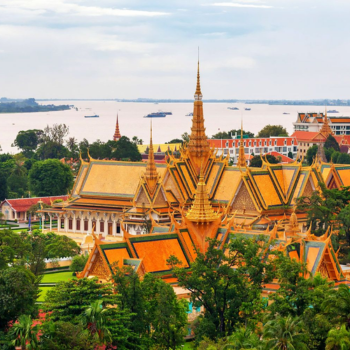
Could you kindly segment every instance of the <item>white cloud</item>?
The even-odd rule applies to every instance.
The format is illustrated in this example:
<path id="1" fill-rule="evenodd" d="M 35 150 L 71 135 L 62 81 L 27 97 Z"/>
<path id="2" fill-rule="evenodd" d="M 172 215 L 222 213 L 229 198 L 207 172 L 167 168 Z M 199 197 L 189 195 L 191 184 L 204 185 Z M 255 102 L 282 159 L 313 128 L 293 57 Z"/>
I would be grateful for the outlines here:
<path id="1" fill-rule="evenodd" d="M 62 14 L 90 17 L 109 16 L 132 17 L 151 17 L 168 15 L 169 13 L 157 11 L 151 11 L 135 10 L 103 7 L 79 5 L 70 1 L 60 0 L 11 0 L 11 3 L 7 0 L 0 0 L 0 5 L 3 9 L 21 13 L 26 10 L 34 14 L 52 12 Z"/>
<path id="2" fill-rule="evenodd" d="M 217 3 L 209 4 L 212 6 L 224 7 L 228 7 L 247 8 L 262 8 L 266 9 L 273 8 L 273 6 L 267 5 L 246 4 L 241 3 L 223 2 L 221 3 Z"/>
<path id="3" fill-rule="evenodd" d="M 251 69 L 255 67 L 256 65 L 256 61 L 252 58 L 250 57 L 238 56 L 222 61 L 218 61 L 210 63 L 203 63 L 203 68 L 206 70 L 229 69 Z"/>

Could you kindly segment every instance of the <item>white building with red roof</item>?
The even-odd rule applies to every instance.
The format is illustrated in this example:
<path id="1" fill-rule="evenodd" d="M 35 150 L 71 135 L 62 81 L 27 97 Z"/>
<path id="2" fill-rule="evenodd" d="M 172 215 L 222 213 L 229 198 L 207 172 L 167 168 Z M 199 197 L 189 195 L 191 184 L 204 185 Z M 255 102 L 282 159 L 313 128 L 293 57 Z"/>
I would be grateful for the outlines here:
<path id="1" fill-rule="evenodd" d="M 4 215 L 3 219 L 10 220 L 16 220 L 19 222 L 25 222 L 28 220 L 27 213 L 30 207 L 36 204 L 41 200 L 44 204 L 50 205 L 56 200 L 60 200 L 66 201 L 68 198 L 67 194 L 62 196 L 40 197 L 28 198 L 10 199 L 6 199 L 0 203 L 0 210 Z M 32 219 L 34 220 L 37 218 L 35 217 Z"/>
<path id="2" fill-rule="evenodd" d="M 244 147 L 245 154 L 247 159 L 251 158 L 252 155 L 277 154 L 277 153 L 286 158 L 291 158 L 287 156 L 291 153 L 295 160 L 297 153 L 297 141 L 295 137 L 279 137 L 261 138 L 243 138 L 242 140 Z M 241 139 L 209 139 L 211 147 L 215 147 L 218 151 L 217 155 L 227 156 L 229 153 L 230 160 L 236 165 L 238 157 Z"/>

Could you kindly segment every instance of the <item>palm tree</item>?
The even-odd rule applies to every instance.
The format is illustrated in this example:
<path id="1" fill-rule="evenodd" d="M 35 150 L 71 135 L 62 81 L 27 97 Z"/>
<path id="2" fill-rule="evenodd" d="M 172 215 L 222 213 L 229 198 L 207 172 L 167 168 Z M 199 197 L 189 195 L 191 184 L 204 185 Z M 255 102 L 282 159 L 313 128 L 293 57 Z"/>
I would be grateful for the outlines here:
<path id="1" fill-rule="evenodd" d="M 27 170 L 24 166 L 24 162 L 21 160 L 15 160 L 14 166 L 11 173 L 14 175 L 18 176 L 22 176 L 26 175 Z"/>
<path id="2" fill-rule="evenodd" d="M 269 321 L 264 328 L 263 338 L 269 350 L 301 350 L 308 349 L 307 344 L 306 346 L 307 338 L 306 334 L 302 332 L 303 326 L 302 322 L 298 317 L 294 318 L 290 316 L 285 318 L 278 316 L 273 320 Z"/>
<path id="3" fill-rule="evenodd" d="M 38 331 L 37 326 L 33 327 L 33 323 L 31 317 L 27 315 L 20 315 L 16 323 L 11 327 L 10 334 L 13 339 L 12 344 L 17 347 L 21 347 L 22 350 L 33 350 L 38 349 L 38 344 L 37 335 Z"/>
<path id="4" fill-rule="evenodd" d="M 102 344 L 109 342 L 111 339 L 111 335 L 106 325 L 106 313 L 109 309 L 104 309 L 102 304 L 102 300 L 97 300 L 90 305 L 83 313 L 83 321 L 92 336 L 98 338 L 98 341 Z"/>
<path id="5" fill-rule="evenodd" d="M 340 329 L 333 328 L 328 332 L 328 336 L 326 340 L 326 350 L 345 350 L 350 349 L 350 332 L 346 330 L 346 326 L 347 325 L 343 324 Z"/>
<path id="6" fill-rule="evenodd" d="M 251 330 L 243 327 L 237 330 L 229 337 L 228 341 L 230 341 L 221 349 L 225 350 L 232 349 L 236 350 L 247 349 L 258 349 L 261 345 L 262 347 L 262 342 L 260 342 L 259 337 Z"/>

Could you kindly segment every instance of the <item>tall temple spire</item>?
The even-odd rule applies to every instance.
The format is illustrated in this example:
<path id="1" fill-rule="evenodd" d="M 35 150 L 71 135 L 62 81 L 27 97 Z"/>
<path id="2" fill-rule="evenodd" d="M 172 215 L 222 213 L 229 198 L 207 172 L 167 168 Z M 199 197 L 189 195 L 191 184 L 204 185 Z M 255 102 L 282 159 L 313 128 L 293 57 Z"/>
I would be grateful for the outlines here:
<path id="1" fill-rule="evenodd" d="M 190 138 L 188 145 L 188 149 L 192 162 L 197 174 L 199 174 L 202 162 L 206 162 L 209 157 L 210 153 L 210 147 L 205 132 L 203 112 L 203 108 L 202 95 L 200 85 L 200 80 L 199 59 L 198 61 L 197 75 L 197 79 L 196 90 L 194 96 L 194 109 L 193 114 L 191 131 Z"/>
<path id="2" fill-rule="evenodd" d="M 186 216 L 188 220 L 198 223 L 207 223 L 212 222 L 218 219 L 219 215 L 216 213 L 214 211 L 209 200 L 209 196 L 207 190 L 202 169 L 201 166 L 199 180 L 196 191 L 194 196 L 194 200 L 191 208 Z"/>
<path id="3" fill-rule="evenodd" d="M 154 190 L 157 183 L 158 178 L 158 174 L 155 163 L 153 146 L 152 133 L 152 120 L 151 118 L 150 133 L 150 141 L 148 157 L 147 165 L 145 175 L 146 180 L 149 187 L 152 192 Z"/>
<path id="4" fill-rule="evenodd" d="M 239 154 L 237 162 L 237 166 L 240 167 L 246 167 L 247 165 L 245 155 L 243 140 L 243 122 L 241 119 L 241 134 L 240 143 Z"/>
<path id="5" fill-rule="evenodd" d="M 321 133 L 326 137 L 331 134 L 332 135 L 334 134 L 330 126 L 329 126 L 327 114 L 327 108 L 325 108 L 325 115 L 322 127 L 321 128 L 320 133 Z"/>
<path id="6" fill-rule="evenodd" d="M 113 134 L 113 139 L 114 141 L 118 141 L 121 137 L 121 136 L 119 128 L 118 113 L 117 115 L 116 126 L 114 136 Z"/>

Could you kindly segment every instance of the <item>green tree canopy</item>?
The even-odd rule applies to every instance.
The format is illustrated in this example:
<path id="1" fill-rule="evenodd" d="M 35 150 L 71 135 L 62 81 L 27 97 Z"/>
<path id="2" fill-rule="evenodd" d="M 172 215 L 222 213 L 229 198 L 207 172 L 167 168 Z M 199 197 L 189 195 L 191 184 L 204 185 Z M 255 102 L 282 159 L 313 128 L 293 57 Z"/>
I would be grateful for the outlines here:
<path id="1" fill-rule="evenodd" d="M 264 137 L 279 136 L 288 136 L 288 133 L 286 129 L 281 125 L 271 125 L 269 124 L 259 131 L 256 137 L 260 138 Z"/>
<path id="2" fill-rule="evenodd" d="M 326 149 L 330 149 L 331 148 L 335 151 L 340 151 L 339 145 L 334 136 L 330 134 L 331 135 L 328 135 L 327 139 L 324 144 L 324 148 Z"/>
<path id="3" fill-rule="evenodd" d="M 70 266 L 70 271 L 75 272 L 79 272 L 83 271 L 84 268 L 88 259 L 88 255 L 76 255 L 75 257 L 74 255 L 72 262 Z"/>
<path id="4" fill-rule="evenodd" d="M 242 131 L 239 129 L 232 129 L 232 130 L 225 132 L 227 131 L 221 131 L 215 134 L 210 138 L 215 139 L 229 139 L 233 138 L 233 136 L 237 135 L 239 139 Z M 254 134 L 252 132 L 243 130 L 243 133 L 244 137 L 253 138 L 254 136 Z"/>
<path id="5" fill-rule="evenodd" d="M 250 167 L 261 167 L 262 165 L 262 161 L 260 155 L 255 155 L 250 161 Z M 267 161 L 272 164 L 278 164 L 279 162 L 279 161 L 275 156 L 267 154 L 266 156 Z M 265 159 L 265 156 L 263 156 L 264 157 Z"/>
<path id="6" fill-rule="evenodd" d="M 309 165 L 311 165 L 313 162 L 316 155 L 318 151 L 318 146 L 316 145 L 314 145 L 310 147 L 307 151 L 306 156 L 306 160 Z"/>
<path id="7" fill-rule="evenodd" d="M 10 321 L 16 320 L 21 314 L 31 315 L 35 316 L 37 313 L 37 309 L 36 300 L 38 296 L 38 284 L 39 280 L 28 270 L 22 267 L 11 267 L 9 268 L 0 270 L 0 330 L 4 330 Z"/>
<path id="8" fill-rule="evenodd" d="M 24 156 L 28 158 L 32 157 L 40 142 L 41 142 L 41 138 L 43 134 L 42 130 L 33 129 L 33 130 L 20 131 L 17 135 L 15 141 L 14 140 L 14 145 L 21 149 Z"/>
<path id="9" fill-rule="evenodd" d="M 54 196 L 66 194 L 72 187 L 73 183 L 73 176 L 71 170 L 68 165 L 62 163 L 56 159 L 50 159 L 43 161 L 39 161 L 34 164 L 32 168 L 29 172 L 29 182 L 31 191 L 35 193 L 36 196 Z"/>
<path id="10" fill-rule="evenodd" d="M 195 306 L 199 304 L 204 305 L 204 314 L 199 317 L 199 321 L 195 330 L 197 341 L 206 336 L 213 339 L 231 334 L 239 323 L 249 319 L 254 323 L 254 318 L 258 317 L 262 309 L 261 292 L 263 283 L 270 281 L 274 275 L 274 264 L 263 258 L 263 253 L 268 247 L 267 243 L 263 237 L 257 237 L 253 239 L 248 239 L 238 236 L 223 250 L 218 248 L 220 242 L 213 240 L 209 240 L 209 246 L 205 255 L 197 250 L 197 258 L 191 265 L 190 269 L 182 268 L 177 258 L 171 257 L 168 262 L 173 268 L 174 275 L 178 280 L 178 284 L 191 292 L 191 299 Z"/>
<path id="11" fill-rule="evenodd" d="M 136 144 L 130 141 L 130 139 L 125 136 L 122 136 L 116 143 L 116 150 L 113 151 L 111 155 L 112 158 L 116 158 L 117 160 L 128 159 L 132 161 L 141 161 L 142 159 L 141 155 L 138 149 Z"/>

